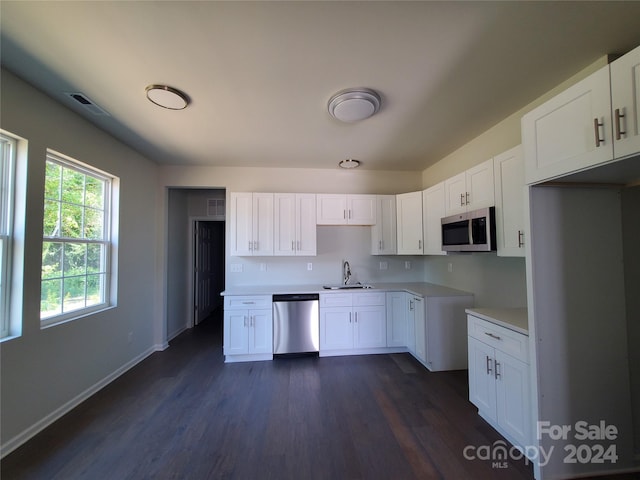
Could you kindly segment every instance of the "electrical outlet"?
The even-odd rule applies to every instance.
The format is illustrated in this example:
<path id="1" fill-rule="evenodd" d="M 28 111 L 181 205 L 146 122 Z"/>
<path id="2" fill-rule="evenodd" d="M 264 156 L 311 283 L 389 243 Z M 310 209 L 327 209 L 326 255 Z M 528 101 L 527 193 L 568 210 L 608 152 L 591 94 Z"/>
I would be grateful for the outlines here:
<path id="1" fill-rule="evenodd" d="M 405 269 L 411 269 L 411 262 L 409 261 L 405 261 Z"/>
<path id="2" fill-rule="evenodd" d="M 379 269 L 382 270 L 387 270 L 388 268 L 388 262 L 386 261 L 383 261 L 379 262 Z"/>
<path id="3" fill-rule="evenodd" d="M 260 263 L 260 271 L 265 272 L 267 270 L 267 266 L 266 263 Z"/>
<path id="4" fill-rule="evenodd" d="M 239 273 L 243 271 L 243 269 L 242 264 L 234 263 L 233 262 L 230 266 L 230 272 L 235 273 Z"/>
<path id="5" fill-rule="evenodd" d="M 448 265 L 448 272 L 453 272 L 453 266 L 451 262 L 449 262 Z"/>
<path id="6" fill-rule="evenodd" d="M 307 269 L 308 271 L 312 271 L 313 269 L 313 265 L 310 261 L 308 264 L 307 262 Z"/>

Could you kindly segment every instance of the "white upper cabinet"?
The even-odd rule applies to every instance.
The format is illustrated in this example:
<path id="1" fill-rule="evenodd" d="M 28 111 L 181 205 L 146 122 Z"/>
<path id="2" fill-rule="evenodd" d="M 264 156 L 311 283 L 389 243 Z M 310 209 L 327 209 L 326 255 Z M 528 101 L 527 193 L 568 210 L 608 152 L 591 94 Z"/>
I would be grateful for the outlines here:
<path id="1" fill-rule="evenodd" d="M 524 243 L 524 160 L 521 144 L 493 158 L 494 160 L 495 188 L 497 251 L 497 256 L 525 257 Z"/>
<path id="2" fill-rule="evenodd" d="M 277 193 L 274 197 L 274 255 L 281 256 L 315 256 L 317 251 L 316 234 L 316 194 L 299 194 Z"/>
<path id="3" fill-rule="evenodd" d="M 317 194 L 317 218 L 316 220 L 318 225 L 374 225 L 376 222 L 376 195 L 363 195 L 355 194 L 351 195 L 339 194 Z"/>
<path id="4" fill-rule="evenodd" d="M 446 216 L 445 211 L 445 192 L 444 181 L 427 189 L 422 192 L 423 206 L 423 235 L 424 245 L 423 254 L 428 255 L 444 255 L 447 253 L 442 250 L 442 237 L 441 218 Z"/>
<path id="5" fill-rule="evenodd" d="M 613 153 L 609 67 L 606 66 L 556 96 L 523 116 L 522 121 L 522 136 L 526 162 L 525 169 L 526 184 L 531 184 L 585 168 L 612 159 Z"/>
<path id="6" fill-rule="evenodd" d="M 422 191 L 396 195 L 397 223 L 397 253 L 409 255 L 421 255 L 423 251 L 422 203 Z"/>
<path id="7" fill-rule="evenodd" d="M 445 215 L 448 216 L 494 205 L 494 182 L 493 159 L 489 159 L 474 167 L 466 171 L 447 179 L 444 183 L 445 191 Z"/>
<path id="8" fill-rule="evenodd" d="M 371 251 L 372 255 L 392 255 L 396 253 L 396 195 L 378 195 L 376 198 L 376 223 L 371 228 Z"/>
<path id="9" fill-rule="evenodd" d="M 231 244 L 230 248 L 232 256 L 271 256 L 274 252 L 274 197 L 272 193 L 243 193 L 234 192 L 230 194 Z"/>
<path id="10" fill-rule="evenodd" d="M 640 152 L 640 46 L 615 61 L 610 66 L 613 124 L 614 154 L 616 158 L 622 157 Z"/>

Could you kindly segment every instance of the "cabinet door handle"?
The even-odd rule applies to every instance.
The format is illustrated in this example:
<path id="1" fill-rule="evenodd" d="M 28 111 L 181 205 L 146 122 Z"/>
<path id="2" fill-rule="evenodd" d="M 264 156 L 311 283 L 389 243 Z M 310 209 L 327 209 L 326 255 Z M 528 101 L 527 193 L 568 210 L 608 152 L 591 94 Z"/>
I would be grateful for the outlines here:
<path id="1" fill-rule="evenodd" d="M 410 300 L 409 305 L 409 310 L 412 311 L 413 311 L 414 307 L 413 302 L 413 300 Z"/>
<path id="2" fill-rule="evenodd" d="M 355 323 L 359 322 L 358 321 L 358 312 L 355 312 Z"/>
<path id="3" fill-rule="evenodd" d="M 594 125 L 595 141 L 596 147 L 598 147 L 602 144 L 604 144 L 605 140 L 600 138 L 600 127 L 604 126 L 604 122 L 599 122 L 598 118 L 594 118 Z"/>
<path id="4" fill-rule="evenodd" d="M 345 219 L 345 221 L 347 217 L 346 214 L 346 210 L 343 210 L 343 219 Z"/>
<path id="5" fill-rule="evenodd" d="M 520 230 L 518 230 L 518 248 L 522 248 L 524 245 L 524 239 L 523 241 L 524 233 Z"/>
<path id="6" fill-rule="evenodd" d="M 497 379 L 501 378 L 501 374 L 499 373 L 498 369 L 500 365 L 501 364 L 497 361 L 495 361 L 495 366 L 494 370 L 495 376 L 496 381 Z"/>
<path id="7" fill-rule="evenodd" d="M 418 250 L 421 250 L 422 248 L 422 240 L 418 240 Z"/>
<path id="8" fill-rule="evenodd" d="M 351 219 L 352 217 L 352 211 L 350 208 L 348 211 L 348 218 Z"/>
<path id="9" fill-rule="evenodd" d="M 486 371 L 488 375 L 492 375 L 493 371 L 492 368 L 492 361 L 490 357 L 488 356 L 486 356 Z"/>
<path id="10" fill-rule="evenodd" d="M 467 192 L 465 193 L 466 201 L 466 205 L 469 205 L 470 201 L 469 203 L 469 193 Z"/>
<path id="11" fill-rule="evenodd" d="M 252 248 L 252 241 L 248 241 L 248 248 L 251 252 Z"/>
<path id="12" fill-rule="evenodd" d="M 460 207 L 465 206 L 464 199 L 464 195 L 462 192 L 460 195 Z"/>
<path id="13" fill-rule="evenodd" d="M 621 113 L 621 109 L 617 108 L 614 113 L 615 119 L 616 140 L 620 140 L 622 135 L 626 135 L 626 131 L 623 131 L 621 127 L 621 118 L 625 118 L 625 114 Z"/>
<path id="14" fill-rule="evenodd" d="M 349 322 L 352 323 L 352 314 L 350 311 L 349 316 Z"/>
<path id="15" fill-rule="evenodd" d="M 485 332 L 485 336 L 486 335 L 492 338 L 497 340 L 501 340 L 501 337 L 492 333 L 488 332 Z"/>
<path id="16" fill-rule="evenodd" d="M 243 316 L 244 322 L 244 327 L 247 327 L 247 316 Z"/>

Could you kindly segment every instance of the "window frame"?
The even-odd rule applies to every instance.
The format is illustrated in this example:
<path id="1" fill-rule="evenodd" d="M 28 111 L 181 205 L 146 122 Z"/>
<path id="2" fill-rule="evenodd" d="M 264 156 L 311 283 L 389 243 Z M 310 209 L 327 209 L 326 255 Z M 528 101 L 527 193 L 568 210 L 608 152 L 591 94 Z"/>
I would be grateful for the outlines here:
<path id="1" fill-rule="evenodd" d="M 17 139 L 0 131 L 0 137 L 2 161 L 0 165 L 0 187 L 3 199 L 0 203 L 0 331 L 0 340 L 9 337 L 11 332 L 11 291 L 12 281 L 14 221 L 15 209 L 15 190 L 17 159 Z"/>
<path id="2" fill-rule="evenodd" d="M 87 164 L 47 148 L 45 168 L 50 162 L 64 168 L 99 180 L 104 182 L 103 202 L 102 237 L 98 239 L 79 237 L 64 237 L 60 235 L 45 235 L 43 218 L 43 240 L 42 255 L 46 243 L 60 243 L 64 246 L 70 244 L 103 245 L 104 251 L 103 262 L 104 266 L 101 284 L 101 303 L 86 306 L 87 295 L 85 282 L 85 306 L 67 311 L 64 310 L 64 295 L 61 291 L 60 313 L 43 317 L 42 302 L 40 308 L 40 323 L 42 328 L 55 325 L 80 318 L 111 308 L 114 304 L 112 296 L 113 254 L 114 242 L 112 225 L 113 221 L 114 195 L 114 189 L 117 177 Z M 45 280 L 41 268 L 40 285 L 42 290 Z M 53 200 L 47 198 L 45 193 L 43 207 L 43 214 L 45 202 Z M 60 279 L 64 281 L 64 270 L 62 266 Z M 63 204 L 62 198 L 52 199 Z M 83 277 L 88 278 L 89 274 L 86 270 Z M 82 203 L 82 208 L 86 208 L 86 203 Z M 83 189 L 86 193 L 86 184 Z"/>

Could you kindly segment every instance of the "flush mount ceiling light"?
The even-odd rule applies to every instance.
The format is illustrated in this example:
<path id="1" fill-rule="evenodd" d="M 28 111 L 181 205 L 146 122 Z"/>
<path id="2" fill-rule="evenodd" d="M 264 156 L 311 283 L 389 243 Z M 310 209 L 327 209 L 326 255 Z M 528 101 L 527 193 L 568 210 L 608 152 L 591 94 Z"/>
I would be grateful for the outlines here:
<path id="1" fill-rule="evenodd" d="M 339 92 L 332 96 L 328 103 L 328 112 L 335 118 L 344 122 L 356 122 L 368 118 L 378 112 L 381 102 L 381 97 L 376 91 L 366 88 L 350 88 Z"/>
<path id="2" fill-rule="evenodd" d="M 352 169 L 357 167 L 360 165 L 360 161 L 353 159 L 346 159 L 339 162 L 339 166 L 342 168 L 347 169 Z"/>
<path id="3" fill-rule="evenodd" d="M 145 91 L 148 99 L 153 103 L 164 108 L 175 110 L 180 110 L 186 108 L 190 101 L 189 97 L 183 92 L 175 88 L 165 85 L 153 84 L 146 87 Z"/>

